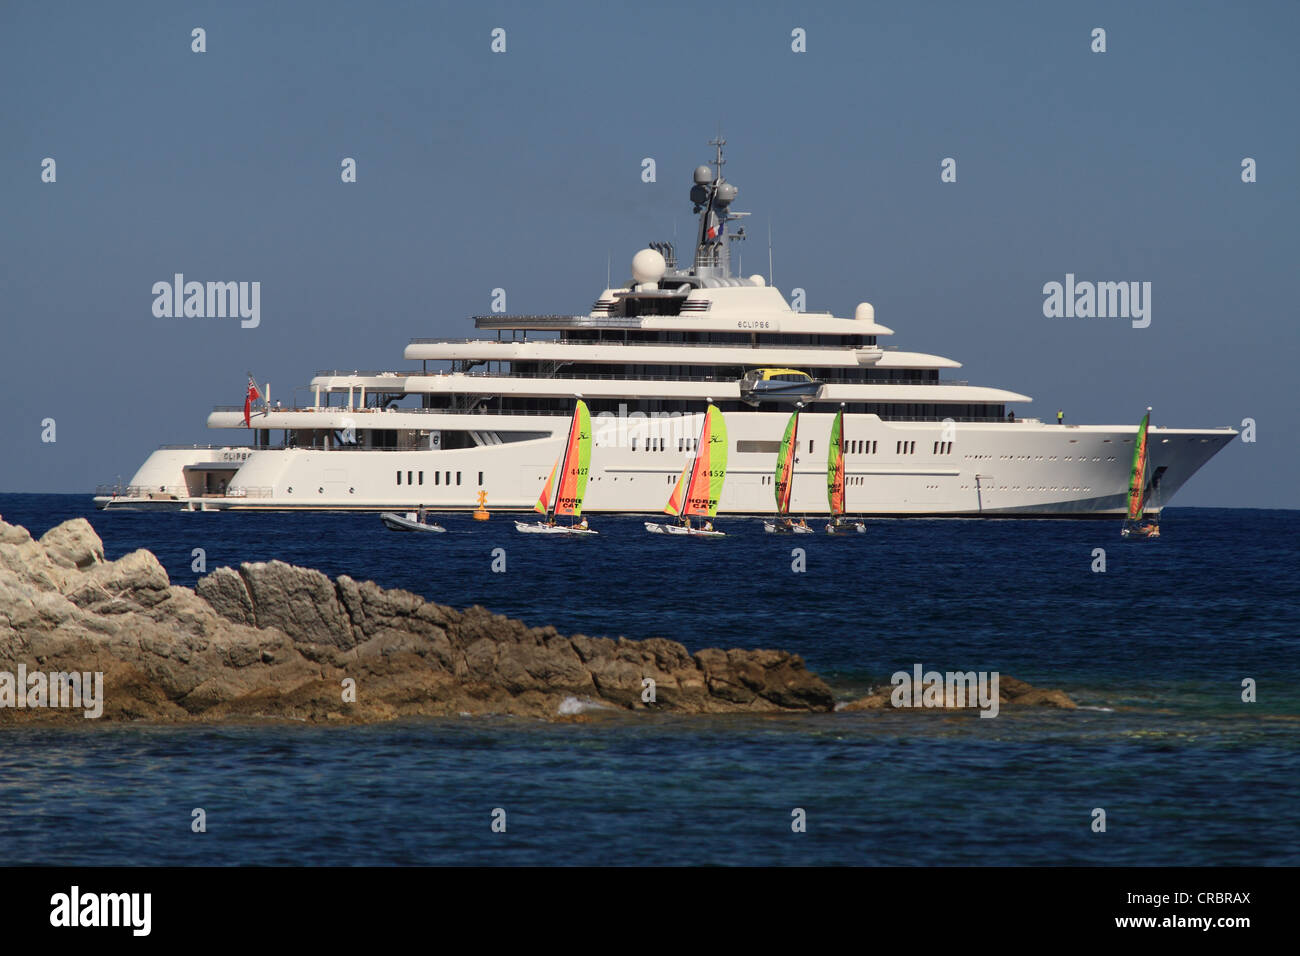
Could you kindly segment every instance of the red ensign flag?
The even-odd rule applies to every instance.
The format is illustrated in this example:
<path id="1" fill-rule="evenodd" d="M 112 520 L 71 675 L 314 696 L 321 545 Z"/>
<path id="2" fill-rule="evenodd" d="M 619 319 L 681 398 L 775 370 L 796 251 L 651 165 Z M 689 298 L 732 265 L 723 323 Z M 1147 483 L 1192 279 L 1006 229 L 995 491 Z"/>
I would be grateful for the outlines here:
<path id="1" fill-rule="evenodd" d="M 260 398 L 260 393 L 254 380 L 250 372 L 248 384 L 248 388 L 244 405 L 244 421 L 245 427 L 251 427 L 250 417 L 252 402 Z"/>

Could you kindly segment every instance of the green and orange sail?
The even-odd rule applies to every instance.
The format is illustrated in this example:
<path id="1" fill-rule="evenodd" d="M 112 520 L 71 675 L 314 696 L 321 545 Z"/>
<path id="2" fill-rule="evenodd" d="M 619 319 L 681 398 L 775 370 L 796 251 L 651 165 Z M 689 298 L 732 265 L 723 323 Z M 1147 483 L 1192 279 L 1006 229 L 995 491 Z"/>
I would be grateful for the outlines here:
<path id="1" fill-rule="evenodd" d="M 830 514 L 834 517 L 845 514 L 845 468 L 843 450 L 843 409 L 837 413 L 831 428 L 827 473 L 827 490 Z"/>
<path id="2" fill-rule="evenodd" d="M 553 467 L 534 510 L 544 514 L 549 514 L 580 516 L 588 482 L 592 440 L 590 413 L 585 403 L 579 399 L 576 405 L 564 451 Z M 555 496 L 552 502 L 552 488 L 555 487 Z M 556 483 L 557 474 L 559 479 L 557 488 Z"/>
<path id="3" fill-rule="evenodd" d="M 716 406 L 709 404 L 693 462 L 684 469 L 664 510 L 671 515 L 715 517 L 725 479 L 727 458 L 727 434 L 724 416 Z"/>
<path id="4" fill-rule="evenodd" d="M 778 454 L 774 480 L 777 513 L 781 515 L 788 514 L 790 507 L 796 455 L 799 410 L 792 413 L 787 425 Z"/>
<path id="5" fill-rule="evenodd" d="M 1128 520 L 1140 520 L 1143 515 L 1145 489 L 1148 460 L 1148 432 L 1150 408 L 1138 427 L 1134 445 L 1128 496 Z"/>

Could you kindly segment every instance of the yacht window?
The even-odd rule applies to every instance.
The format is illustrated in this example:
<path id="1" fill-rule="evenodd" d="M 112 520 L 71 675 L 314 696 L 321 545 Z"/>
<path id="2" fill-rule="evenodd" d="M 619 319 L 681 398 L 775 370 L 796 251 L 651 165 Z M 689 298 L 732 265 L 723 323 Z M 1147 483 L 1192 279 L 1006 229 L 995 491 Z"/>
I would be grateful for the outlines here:
<path id="1" fill-rule="evenodd" d="M 399 470 L 396 474 L 396 481 L 397 485 L 401 486 L 402 480 L 401 471 Z"/>
<path id="2" fill-rule="evenodd" d="M 440 473 L 434 472 L 435 481 L 435 485 L 440 485 Z"/>
<path id="3" fill-rule="evenodd" d="M 480 471 L 478 474 L 478 486 L 482 486 L 484 482 L 484 477 L 483 472 Z"/>
<path id="4" fill-rule="evenodd" d="M 423 471 L 418 471 L 418 484 L 423 485 L 424 476 Z"/>
<path id="5" fill-rule="evenodd" d="M 456 475 L 456 485 L 459 486 L 461 485 L 461 472 L 457 470 Z"/>
<path id="6" fill-rule="evenodd" d="M 408 470 L 406 474 L 406 480 L 408 485 L 413 484 L 413 471 Z"/>

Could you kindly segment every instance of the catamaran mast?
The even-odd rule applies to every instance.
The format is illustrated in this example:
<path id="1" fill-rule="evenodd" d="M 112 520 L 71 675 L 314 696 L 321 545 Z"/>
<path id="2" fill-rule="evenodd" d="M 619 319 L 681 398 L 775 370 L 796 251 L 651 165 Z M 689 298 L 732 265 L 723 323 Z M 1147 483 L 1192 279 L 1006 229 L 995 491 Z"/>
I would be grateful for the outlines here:
<path id="1" fill-rule="evenodd" d="M 568 463 L 573 446 L 573 431 L 579 421 L 576 405 L 566 440 L 564 453 L 561 457 L 555 485 L 554 502 L 548 502 L 547 520 L 554 518 L 564 483 L 564 477 L 567 473 Z"/>

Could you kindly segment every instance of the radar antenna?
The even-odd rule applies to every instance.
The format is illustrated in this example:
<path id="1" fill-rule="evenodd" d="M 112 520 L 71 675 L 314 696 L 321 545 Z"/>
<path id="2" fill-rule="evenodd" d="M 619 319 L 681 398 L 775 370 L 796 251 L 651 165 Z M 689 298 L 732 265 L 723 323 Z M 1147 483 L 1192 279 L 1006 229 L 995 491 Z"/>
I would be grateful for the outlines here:
<path id="1" fill-rule="evenodd" d="M 731 211 L 730 205 L 738 193 L 737 187 L 724 178 L 722 168 L 726 162 L 723 152 L 726 140 L 720 135 L 708 143 L 715 148 L 715 156 L 710 165 L 702 165 L 696 168 L 690 196 L 696 214 L 700 216 L 692 275 L 724 278 L 730 278 L 730 241 L 745 239 L 743 227 L 735 233 L 727 233 L 727 223 L 731 220 L 745 217 L 748 213 Z"/>

